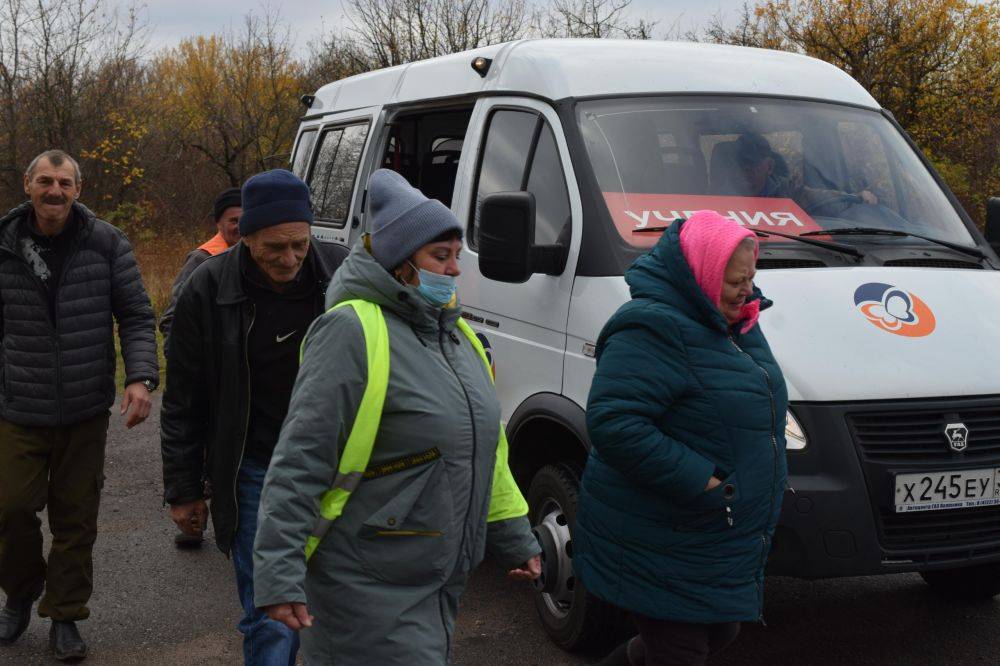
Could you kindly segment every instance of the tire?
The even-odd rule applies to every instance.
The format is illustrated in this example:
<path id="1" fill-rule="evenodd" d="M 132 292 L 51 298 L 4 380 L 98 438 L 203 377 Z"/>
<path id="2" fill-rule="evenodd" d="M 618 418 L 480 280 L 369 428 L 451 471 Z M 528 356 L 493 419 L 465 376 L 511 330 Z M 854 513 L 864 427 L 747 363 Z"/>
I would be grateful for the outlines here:
<path id="1" fill-rule="evenodd" d="M 955 569 L 939 570 L 921 572 L 921 576 L 933 591 L 947 598 L 958 600 L 977 601 L 986 601 L 1000 594 L 1000 562 Z"/>
<path id="2" fill-rule="evenodd" d="M 535 607 L 543 627 L 553 642 L 565 650 L 595 652 L 619 643 L 633 633 L 627 615 L 615 607 L 589 594 L 581 582 L 574 577 L 570 566 L 568 571 L 560 573 L 567 585 L 552 585 L 555 589 L 550 593 L 539 589 L 543 585 L 550 586 L 551 582 L 536 584 Z M 539 530 L 545 527 L 541 525 L 547 516 L 550 527 L 554 519 L 569 532 L 564 563 L 572 560 L 572 533 L 575 523 L 580 474 L 575 468 L 565 464 L 543 466 L 533 477 L 528 493 L 529 515 L 541 541 L 545 542 Z M 543 552 L 543 577 L 555 571 L 546 559 L 553 554 L 549 552 Z"/>

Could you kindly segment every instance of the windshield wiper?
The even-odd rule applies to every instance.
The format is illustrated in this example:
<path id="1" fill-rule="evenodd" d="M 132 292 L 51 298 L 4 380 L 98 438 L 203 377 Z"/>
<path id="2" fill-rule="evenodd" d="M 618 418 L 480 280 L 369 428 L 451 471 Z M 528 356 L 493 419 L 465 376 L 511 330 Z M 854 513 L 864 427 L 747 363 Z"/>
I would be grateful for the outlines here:
<path id="1" fill-rule="evenodd" d="M 802 236 L 839 235 L 878 235 L 898 237 L 911 237 L 931 242 L 980 259 L 985 259 L 985 255 L 978 249 L 935 238 L 913 233 L 896 230 L 871 227 L 847 227 L 841 228 L 812 231 L 801 234 Z"/>
<path id="2" fill-rule="evenodd" d="M 793 234 L 788 234 L 772 231 L 764 231 L 757 229 L 751 229 L 758 236 L 774 236 L 797 241 L 806 244 L 825 249 L 839 252 L 853 256 L 859 259 L 863 258 L 865 255 L 862 251 L 850 246 L 837 243 L 815 240 L 801 237 L 808 234 L 797 235 Z M 633 229 L 633 233 L 649 233 L 662 232 L 667 230 L 668 226 L 656 226 L 652 227 L 645 227 Z"/>

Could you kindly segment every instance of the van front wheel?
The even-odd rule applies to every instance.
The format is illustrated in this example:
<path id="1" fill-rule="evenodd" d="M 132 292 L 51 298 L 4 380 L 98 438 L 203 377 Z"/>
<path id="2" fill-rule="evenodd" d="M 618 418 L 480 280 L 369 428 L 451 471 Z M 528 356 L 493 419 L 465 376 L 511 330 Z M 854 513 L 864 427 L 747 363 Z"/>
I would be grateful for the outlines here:
<path id="1" fill-rule="evenodd" d="M 531 521 L 542 548 L 542 575 L 536 582 L 535 606 L 542 624 L 552 641 L 565 650 L 597 650 L 624 640 L 628 627 L 627 619 L 621 611 L 589 594 L 574 574 L 572 566 L 572 534 L 575 524 L 577 500 L 580 481 L 580 473 L 570 465 L 559 464 L 544 466 L 534 475 L 528 494 Z"/>
<path id="2" fill-rule="evenodd" d="M 921 575 L 934 591 L 948 598 L 963 600 L 987 600 L 1000 594 L 1000 563 L 992 563 L 956 569 L 938 570 L 921 572 Z"/>

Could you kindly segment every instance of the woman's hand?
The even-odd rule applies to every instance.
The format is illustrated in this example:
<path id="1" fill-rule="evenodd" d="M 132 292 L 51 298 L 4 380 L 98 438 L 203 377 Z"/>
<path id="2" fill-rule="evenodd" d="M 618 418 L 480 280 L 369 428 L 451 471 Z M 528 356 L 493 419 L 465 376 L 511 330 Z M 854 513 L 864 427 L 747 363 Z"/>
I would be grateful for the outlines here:
<path id="1" fill-rule="evenodd" d="M 704 491 L 708 491 L 713 489 L 719 486 L 722 482 L 717 478 L 713 475 L 709 480 L 704 490 Z"/>
<path id="2" fill-rule="evenodd" d="M 535 580 L 541 575 L 541 569 L 540 556 L 536 555 L 525 562 L 520 568 L 516 568 L 508 571 L 508 577 L 514 580 Z"/>
<path id="3" fill-rule="evenodd" d="M 287 603 L 277 604 L 265 607 L 264 610 L 271 619 L 280 622 L 295 631 L 312 626 L 313 618 L 308 612 L 305 603 Z"/>

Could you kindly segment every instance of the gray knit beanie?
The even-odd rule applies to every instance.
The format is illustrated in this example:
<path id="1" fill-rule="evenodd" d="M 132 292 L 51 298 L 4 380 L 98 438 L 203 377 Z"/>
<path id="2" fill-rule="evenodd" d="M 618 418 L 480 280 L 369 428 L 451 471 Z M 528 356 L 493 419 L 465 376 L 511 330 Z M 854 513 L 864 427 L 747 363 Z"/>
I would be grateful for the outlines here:
<path id="1" fill-rule="evenodd" d="M 454 230 L 462 235 L 462 226 L 449 208 L 437 200 L 428 198 L 410 185 L 402 175 L 389 169 L 378 169 L 370 176 L 368 184 L 368 203 L 370 207 L 371 251 L 377 262 L 389 271 L 399 266 L 421 247 L 446 232 Z"/>

